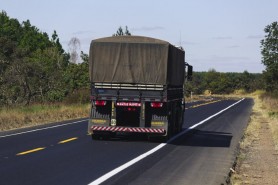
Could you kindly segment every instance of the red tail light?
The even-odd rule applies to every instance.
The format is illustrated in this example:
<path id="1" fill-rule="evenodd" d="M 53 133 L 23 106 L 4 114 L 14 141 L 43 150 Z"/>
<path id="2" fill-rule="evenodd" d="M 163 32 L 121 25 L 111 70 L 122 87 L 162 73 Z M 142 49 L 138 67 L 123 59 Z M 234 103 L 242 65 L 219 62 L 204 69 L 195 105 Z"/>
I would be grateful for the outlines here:
<path id="1" fill-rule="evenodd" d="M 163 103 L 156 102 L 152 102 L 151 105 L 151 107 L 156 108 L 161 108 L 163 105 Z"/>
<path id="2" fill-rule="evenodd" d="M 128 106 L 127 111 L 136 111 L 136 108 L 129 107 Z"/>
<path id="3" fill-rule="evenodd" d="M 106 105 L 106 101 L 101 101 L 97 100 L 96 102 L 95 100 L 95 105 L 98 106 L 105 106 Z"/>

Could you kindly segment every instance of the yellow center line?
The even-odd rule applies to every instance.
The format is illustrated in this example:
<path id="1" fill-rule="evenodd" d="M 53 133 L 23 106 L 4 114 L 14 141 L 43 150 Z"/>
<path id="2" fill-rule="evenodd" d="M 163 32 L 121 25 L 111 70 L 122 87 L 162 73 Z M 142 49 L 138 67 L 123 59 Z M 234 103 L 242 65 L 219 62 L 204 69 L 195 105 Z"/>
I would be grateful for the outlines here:
<path id="1" fill-rule="evenodd" d="M 40 147 L 42 148 L 38 148 L 30 150 L 16 154 L 17 156 L 22 155 L 23 155 L 35 152 L 45 149 L 45 147 Z"/>
<path id="2" fill-rule="evenodd" d="M 197 105 L 192 106 L 189 108 L 195 108 L 206 105 L 214 103 L 221 101 L 222 100 L 218 100 L 210 102 Z"/>
<path id="3" fill-rule="evenodd" d="M 72 138 L 65 140 L 59 142 L 59 144 L 61 144 L 65 143 L 75 140 L 79 139 L 77 138 L 79 137 L 75 137 L 73 138 Z"/>

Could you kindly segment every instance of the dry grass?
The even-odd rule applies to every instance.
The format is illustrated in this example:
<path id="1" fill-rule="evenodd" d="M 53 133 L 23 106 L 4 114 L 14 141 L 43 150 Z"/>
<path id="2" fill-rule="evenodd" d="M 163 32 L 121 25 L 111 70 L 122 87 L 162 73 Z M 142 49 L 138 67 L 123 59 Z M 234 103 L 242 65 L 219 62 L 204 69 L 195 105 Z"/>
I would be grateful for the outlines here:
<path id="1" fill-rule="evenodd" d="M 262 95 L 261 100 L 263 103 L 262 107 L 264 115 L 264 116 L 268 118 L 269 123 L 272 133 L 272 134 L 274 141 L 276 150 L 278 150 L 278 99 L 275 99 L 268 96 L 263 96 Z"/>
<path id="2" fill-rule="evenodd" d="M 0 131 L 12 130 L 12 129 L 28 127 L 52 122 L 68 120 L 71 119 L 88 117 L 89 113 L 89 105 L 88 104 L 84 105 L 66 105 L 68 106 L 62 105 L 35 105 L 27 107 L 11 108 L 0 108 Z"/>
<path id="3" fill-rule="evenodd" d="M 271 129 L 273 141 L 274 141 L 276 150 L 278 150 L 278 99 L 271 98 L 270 96 L 265 96 L 265 93 L 262 91 L 257 91 L 254 93 L 246 96 L 254 99 L 254 103 L 252 114 L 250 118 L 250 121 L 246 129 L 242 140 L 240 143 L 240 150 L 239 154 L 237 158 L 237 168 L 241 168 L 240 167 L 249 153 L 248 152 L 249 147 L 251 147 L 253 142 L 259 139 L 259 134 L 262 124 L 264 124 L 268 123 Z M 237 173 L 232 175 L 231 180 L 231 184 L 236 185 L 245 184 L 249 182 L 243 182 L 241 178 L 243 174 Z"/>
<path id="4" fill-rule="evenodd" d="M 259 139 L 259 131 L 261 127 L 261 125 L 260 120 L 262 115 L 261 110 L 261 104 L 259 101 L 258 95 L 253 97 L 255 105 L 254 103 L 252 112 L 249 123 L 244 133 L 243 138 L 240 143 L 240 148 L 236 163 L 236 169 L 237 173 L 232 174 L 231 178 L 230 179 L 230 183 L 233 185 L 238 185 L 245 184 L 242 179 L 242 174 L 238 173 L 238 169 L 246 159 L 247 155 L 249 155 L 248 150 L 251 146 L 253 142 Z"/>

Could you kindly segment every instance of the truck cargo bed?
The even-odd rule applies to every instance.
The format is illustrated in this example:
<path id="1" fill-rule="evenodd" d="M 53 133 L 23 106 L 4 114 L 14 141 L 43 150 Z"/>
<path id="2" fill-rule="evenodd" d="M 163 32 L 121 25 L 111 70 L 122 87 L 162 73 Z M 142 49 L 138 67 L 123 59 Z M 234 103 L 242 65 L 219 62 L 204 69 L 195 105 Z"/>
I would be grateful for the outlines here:
<path id="1" fill-rule="evenodd" d="M 163 102 L 170 101 L 183 98 L 183 87 L 181 86 L 154 85 L 131 84 L 127 84 L 99 83 L 92 83 L 91 86 L 91 99 L 94 100 L 98 99 L 99 100 L 106 100 L 129 101 L 148 101 Z"/>

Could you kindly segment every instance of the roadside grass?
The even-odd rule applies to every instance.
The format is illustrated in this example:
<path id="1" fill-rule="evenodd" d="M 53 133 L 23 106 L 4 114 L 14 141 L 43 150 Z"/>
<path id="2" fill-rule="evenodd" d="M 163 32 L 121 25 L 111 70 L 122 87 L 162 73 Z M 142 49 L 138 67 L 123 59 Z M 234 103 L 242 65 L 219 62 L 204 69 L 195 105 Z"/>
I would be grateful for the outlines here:
<path id="1" fill-rule="evenodd" d="M 231 184 L 234 185 L 240 185 L 245 183 L 242 179 L 242 172 L 238 173 L 240 171 L 238 171 L 240 167 L 243 163 L 248 155 L 251 155 L 248 151 L 249 147 L 251 146 L 253 142 L 259 139 L 259 131 L 261 128 L 261 119 L 262 115 L 261 110 L 261 103 L 259 102 L 259 98 L 260 97 L 256 96 L 251 98 L 255 99 L 254 100 L 254 104 L 251 116 L 247 127 L 245 131 L 241 141 L 239 145 L 239 152 L 237 156 L 236 163 L 236 169 L 235 169 L 237 173 L 233 173 L 230 179 Z"/>
<path id="2" fill-rule="evenodd" d="M 254 104 L 250 120 L 240 143 L 240 149 L 237 157 L 236 166 L 236 173 L 233 173 L 230 179 L 231 184 L 236 185 L 245 184 L 249 182 L 243 182 L 242 177 L 245 175 L 241 172 L 239 170 L 242 164 L 248 155 L 251 155 L 248 150 L 255 141 L 259 139 L 259 134 L 262 124 L 269 124 L 271 131 L 273 140 L 275 145 L 275 149 L 278 150 L 278 99 L 272 97 L 268 95 L 263 91 L 257 91 L 251 94 L 246 94 L 245 97 L 253 98 Z"/>
<path id="3" fill-rule="evenodd" d="M 262 108 L 264 111 L 264 116 L 269 118 L 269 123 L 272 133 L 273 138 L 275 145 L 275 149 L 278 150 L 278 101 L 277 97 L 276 99 L 269 96 L 261 96 L 261 100 L 263 103 Z"/>
<path id="4" fill-rule="evenodd" d="M 30 127 L 33 126 L 40 125 L 52 122 L 62 121 L 72 119 L 88 117 L 89 113 L 89 104 L 78 104 L 72 105 L 54 104 L 49 105 L 33 105 L 22 107 L 13 107 L 15 108 L 1 107 L 0 110 L 0 131 L 5 131 L 20 128 Z"/>
<path id="5" fill-rule="evenodd" d="M 189 102 L 202 101 L 209 99 L 209 96 L 197 95 L 193 95 L 188 97 L 183 97 L 185 98 L 185 102 Z"/>

